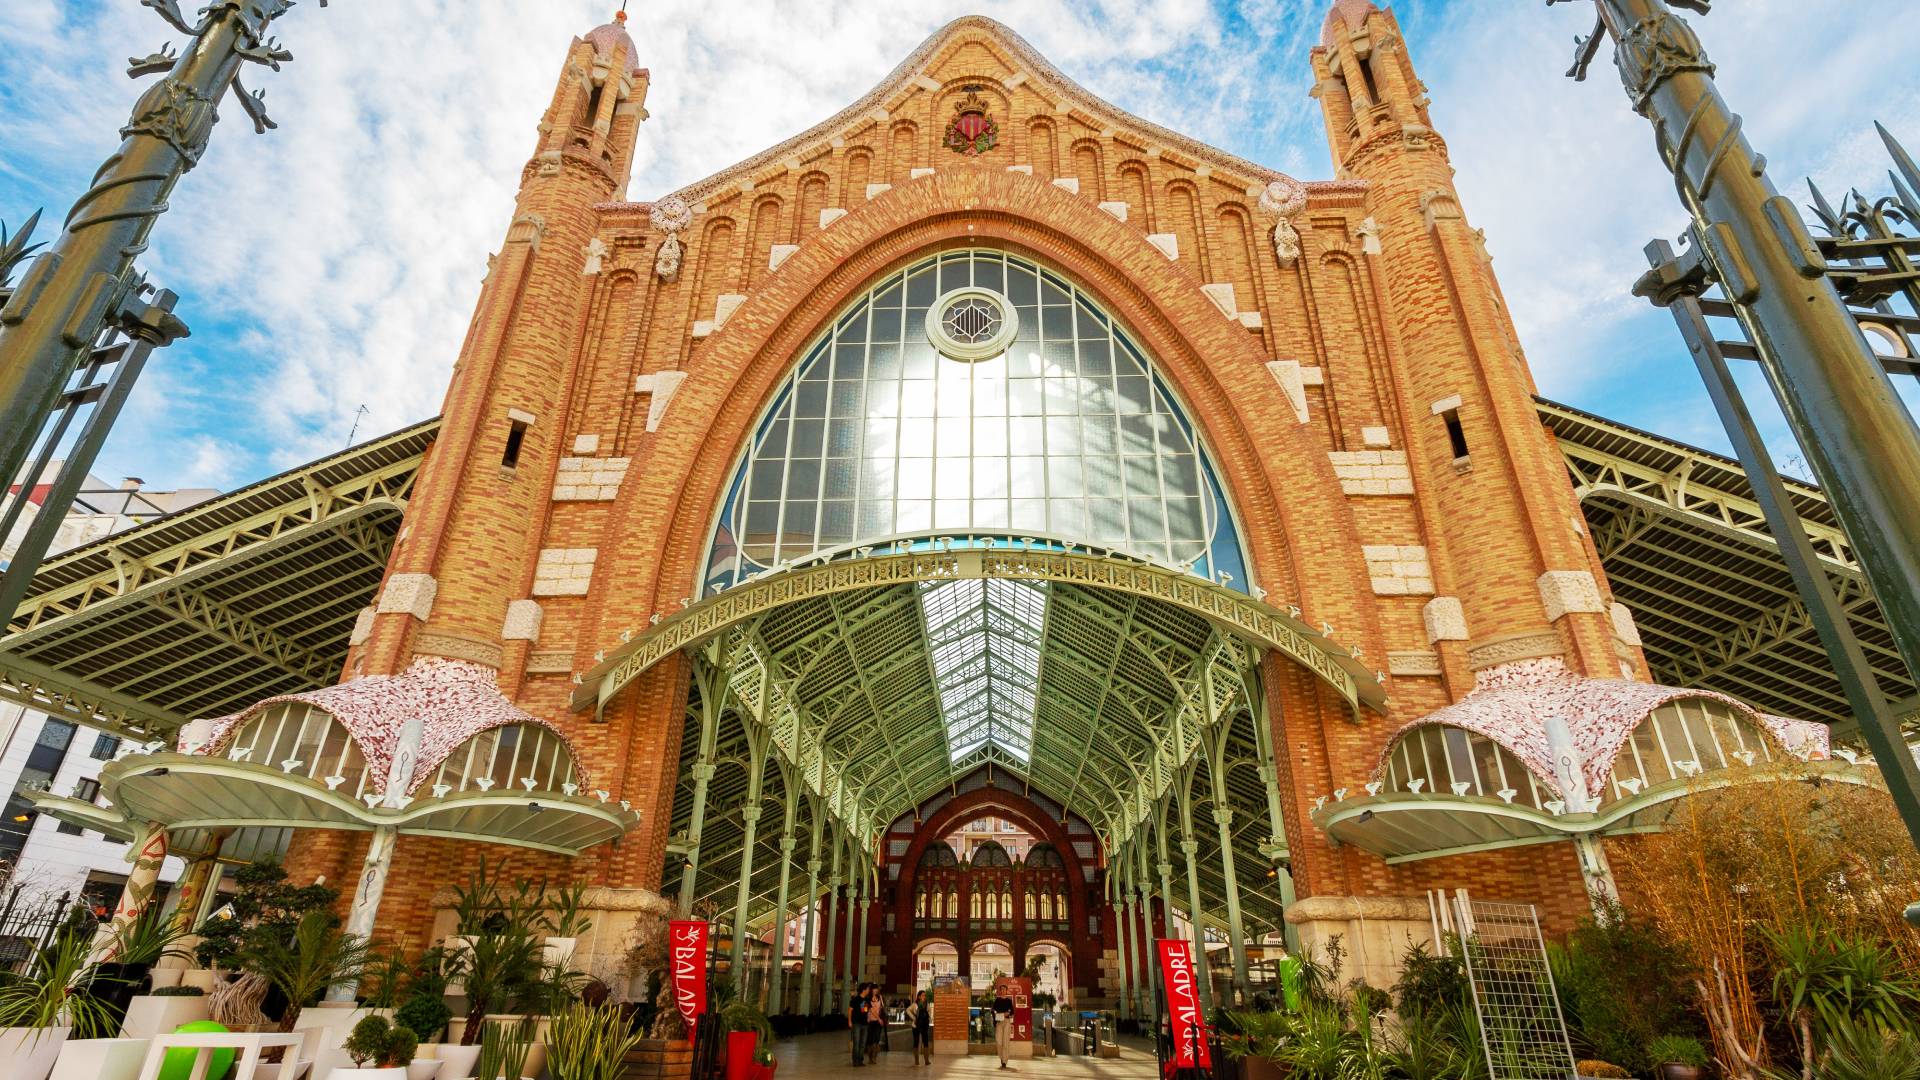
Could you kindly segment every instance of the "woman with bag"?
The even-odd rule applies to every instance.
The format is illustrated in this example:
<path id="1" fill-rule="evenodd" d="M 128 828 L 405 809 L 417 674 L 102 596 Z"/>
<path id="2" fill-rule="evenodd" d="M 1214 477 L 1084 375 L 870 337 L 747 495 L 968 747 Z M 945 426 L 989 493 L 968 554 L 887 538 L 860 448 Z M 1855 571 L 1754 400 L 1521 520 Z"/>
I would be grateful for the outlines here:
<path id="1" fill-rule="evenodd" d="M 932 1003 L 928 991 L 922 990 L 917 993 L 909 1012 L 915 1066 L 921 1064 L 923 1056 L 926 1065 L 932 1066 Z"/>

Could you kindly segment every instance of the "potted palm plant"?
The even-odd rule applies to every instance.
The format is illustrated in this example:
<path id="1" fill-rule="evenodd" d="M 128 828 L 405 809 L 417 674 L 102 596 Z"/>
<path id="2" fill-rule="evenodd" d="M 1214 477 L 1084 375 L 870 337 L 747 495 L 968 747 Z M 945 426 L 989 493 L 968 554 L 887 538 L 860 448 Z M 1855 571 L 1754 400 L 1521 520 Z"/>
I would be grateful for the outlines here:
<path id="1" fill-rule="evenodd" d="M 110 1008 L 92 993 L 96 971 L 90 960 L 91 942 L 81 928 L 71 927 L 58 933 L 25 973 L 0 981 L 0 1062 L 10 1063 L 9 1080 L 45 1080 L 70 1035 L 84 1039 L 110 1036 L 119 1021 Z"/>
<path id="2" fill-rule="evenodd" d="M 310 911 L 301 916 L 290 937 L 272 934 L 251 938 L 240 953 L 245 968 L 259 974 L 287 1000 L 278 1022 L 278 1031 L 293 1032 L 302 1009 L 334 986 L 356 979 L 366 964 L 369 948 L 359 937 L 346 933 L 329 911 Z"/>
<path id="3" fill-rule="evenodd" d="M 1647 1046 L 1647 1059 L 1654 1062 L 1657 1076 L 1664 1080 L 1697 1080 L 1708 1061 L 1706 1050 L 1699 1040 L 1689 1036 L 1668 1034 L 1655 1039 Z"/>

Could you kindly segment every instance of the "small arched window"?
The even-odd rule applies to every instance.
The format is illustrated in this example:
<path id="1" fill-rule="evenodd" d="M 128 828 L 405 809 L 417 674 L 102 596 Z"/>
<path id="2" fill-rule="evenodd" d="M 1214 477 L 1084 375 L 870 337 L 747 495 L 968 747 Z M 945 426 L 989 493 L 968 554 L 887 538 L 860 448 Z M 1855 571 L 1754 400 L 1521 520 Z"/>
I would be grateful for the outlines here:
<path id="1" fill-rule="evenodd" d="M 1056 895 L 1056 919 L 1060 920 L 1064 920 L 1068 918 L 1068 909 L 1066 896 L 1062 893 Z"/>
<path id="2" fill-rule="evenodd" d="M 1038 907 L 1039 911 L 1038 918 L 1050 922 L 1054 917 L 1054 910 L 1053 897 L 1051 893 L 1042 893 L 1039 897 Z"/>
<path id="3" fill-rule="evenodd" d="M 949 891 L 946 895 L 946 899 L 943 918 L 957 919 L 960 915 L 960 909 L 957 892 Z"/>
<path id="4" fill-rule="evenodd" d="M 1756 764 L 1774 760 L 1772 741 L 1718 699 L 1694 698 L 1666 702 L 1643 718 L 1615 756 L 1611 772 L 1601 796 L 1602 804 L 1630 797 L 1647 788 L 1736 765 Z"/>
<path id="5" fill-rule="evenodd" d="M 246 722 L 227 742 L 226 758 L 268 765 L 291 773 L 330 783 L 334 791 L 357 799 L 366 789 L 370 778 L 359 745 L 338 718 L 320 708 L 296 700 L 271 705 Z M 339 783 L 331 783 L 334 777 L 343 778 Z"/>
<path id="6" fill-rule="evenodd" d="M 924 918 L 927 914 L 927 895 L 924 890 L 916 890 L 915 897 L 915 906 L 914 913 L 916 918 Z"/>
<path id="7" fill-rule="evenodd" d="M 983 897 L 981 893 L 977 892 L 970 893 L 970 918 L 977 920 L 983 918 Z"/>
<path id="8" fill-rule="evenodd" d="M 1511 791 L 1513 803 L 1537 808 L 1553 797 L 1550 789 L 1538 780 L 1515 754 L 1480 733 L 1449 725 L 1429 724 L 1403 734 L 1388 753 L 1387 790 L 1506 798 L 1501 792 Z"/>
<path id="9" fill-rule="evenodd" d="M 1006 919 L 1013 919 L 1015 912 L 1012 896 L 1010 892 L 1003 892 L 1001 895 L 1001 909 Z"/>
<path id="10" fill-rule="evenodd" d="M 450 792 L 507 790 L 554 791 L 576 782 L 575 762 L 563 739 L 554 731 L 540 724 L 523 723 L 504 725 L 482 731 L 454 749 L 437 770 L 416 786 L 416 790 L 445 786 Z"/>

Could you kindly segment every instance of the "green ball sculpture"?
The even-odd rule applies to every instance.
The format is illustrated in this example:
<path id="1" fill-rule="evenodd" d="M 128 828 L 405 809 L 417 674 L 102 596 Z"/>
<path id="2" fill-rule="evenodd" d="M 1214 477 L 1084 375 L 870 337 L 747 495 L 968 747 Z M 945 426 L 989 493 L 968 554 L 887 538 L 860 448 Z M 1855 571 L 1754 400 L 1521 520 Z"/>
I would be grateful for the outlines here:
<path id="1" fill-rule="evenodd" d="M 190 1048 L 177 1048 L 166 1051 L 156 1080 L 190 1080 L 198 1051 Z M 231 1069 L 235 1054 L 232 1048 L 213 1049 L 205 1080 L 222 1080 Z M 205 1020 L 185 1023 L 177 1027 L 174 1033 L 179 1034 L 226 1032 L 227 1028 L 218 1022 Z"/>

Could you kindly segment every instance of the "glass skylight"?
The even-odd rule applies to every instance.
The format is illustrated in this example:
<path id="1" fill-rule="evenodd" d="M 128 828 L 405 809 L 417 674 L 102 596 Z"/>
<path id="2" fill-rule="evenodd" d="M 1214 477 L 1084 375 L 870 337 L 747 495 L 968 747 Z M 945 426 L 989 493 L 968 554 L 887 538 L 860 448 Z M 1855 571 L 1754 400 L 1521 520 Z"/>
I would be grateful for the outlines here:
<path id="1" fill-rule="evenodd" d="M 822 557 L 855 557 L 900 542 L 939 536 L 1000 538 L 1061 550 L 1066 544 L 1104 548 L 1245 590 L 1249 578 L 1223 490 L 1189 419 L 1129 333 L 1070 281 L 1015 254 L 978 249 L 943 252 L 885 277 L 852 302 L 798 358 L 794 369 L 775 394 L 734 475 L 711 542 L 703 585 L 709 595 L 766 571 Z"/>
<path id="2" fill-rule="evenodd" d="M 951 758 L 955 762 L 991 743 L 1024 764 L 1031 753 L 1047 592 L 1044 582 L 974 579 L 922 584 L 919 595 Z"/>

